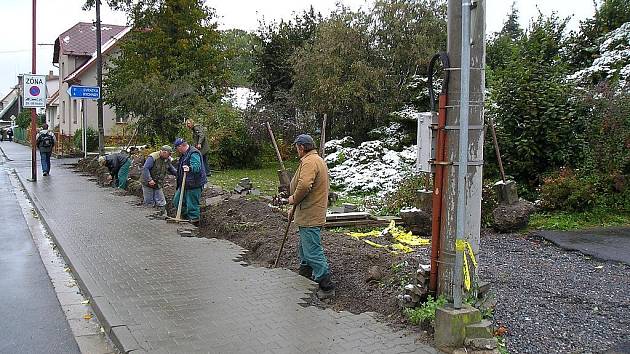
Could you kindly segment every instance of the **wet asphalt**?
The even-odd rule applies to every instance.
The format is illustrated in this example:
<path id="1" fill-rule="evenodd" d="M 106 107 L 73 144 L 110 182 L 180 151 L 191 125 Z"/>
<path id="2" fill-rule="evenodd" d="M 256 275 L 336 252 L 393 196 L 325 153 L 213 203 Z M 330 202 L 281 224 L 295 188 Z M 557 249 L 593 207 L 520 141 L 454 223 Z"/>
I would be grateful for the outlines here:
<path id="1" fill-rule="evenodd" d="M 0 162 L 0 353 L 80 353 L 79 349 L 33 240 L 14 193 L 7 171 Z"/>

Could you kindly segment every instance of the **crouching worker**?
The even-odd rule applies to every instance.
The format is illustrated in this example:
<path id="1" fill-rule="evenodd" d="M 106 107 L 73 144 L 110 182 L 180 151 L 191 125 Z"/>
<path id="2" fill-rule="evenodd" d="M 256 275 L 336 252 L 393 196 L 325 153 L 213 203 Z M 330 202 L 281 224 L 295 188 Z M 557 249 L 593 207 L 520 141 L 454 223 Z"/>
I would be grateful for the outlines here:
<path id="1" fill-rule="evenodd" d="M 131 160 L 125 152 L 118 153 L 114 153 L 104 156 L 99 157 L 99 164 L 108 168 L 110 175 L 110 177 L 113 181 L 113 185 L 120 189 L 126 189 L 129 170 L 131 164 Z"/>
<path id="2" fill-rule="evenodd" d="M 177 171 L 177 190 L 173 199 L 173 205 L 178 208 L 179 198 L 183 198 L 182 217 L 190 220 L 193 225 L 198 226 L 200 217 L 200 202 L 202 190 L 207 181 L 206 171 L 200 151 L 190 145 L 181 138 L 177 138 L 174 145 L 180 156 Z M 183 186 L 184 174 L 185 176 L 185 183 Z M 182 197 L 182 184 L 184 192 Z"/>
<path id="3" fill-rule="evenodd" d="M 142 174 L 142 185 L 144 204 L 150 206 L 159 208 L 161 215 L 166 215 L 166 202 L 162 187 L 167 174 L 177 175 L 177 172 L 171 163 L 171 158 L 172 148 L 168 145 L 163 145 L 160 150 L 149 154 L 144 164 Z"/>
<path id="4" fill-rule="evenodd" d="M 299 229 L 299 243 L 298 248 L 300 263 L 299 275 L 314 279 L 319 285 L 318 297 L 323 298 L 334 296 L 334 286 L 328 264 L 321 241 L 321 230 L 326 220 L 326 213 L 328 204 L 329 184 L 328 170 L 325 162 L 317 153 L 312 137 L 303 134 L 298 136 L 294 142 L 297 153 L 300 158 L 300 163 L 290 184 L 291 195 L 288 200 L 289 204 L 294 205 L 294 220 Z"/>

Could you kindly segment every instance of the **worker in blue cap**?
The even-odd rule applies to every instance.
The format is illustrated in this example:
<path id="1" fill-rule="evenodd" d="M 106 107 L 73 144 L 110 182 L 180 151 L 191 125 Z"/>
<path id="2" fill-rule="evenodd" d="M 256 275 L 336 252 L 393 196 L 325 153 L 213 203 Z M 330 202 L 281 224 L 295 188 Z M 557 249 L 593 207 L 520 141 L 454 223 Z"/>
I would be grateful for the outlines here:
<path id="1" fill-rule="evenodd" d="M 183 200 L 182 216 L 190 220 L 193 225 L 198 226 L 200 218 L 200 202 L 202 190 L 207 181 L 206 171 L 200 151 L 189 145 L 183 138 L 177 138 L 173 145 L 180 155 L 177 171 L 177 189 L 173 201 L 173 205 L 177 208 L 181 195 L 182 183 L 184 176 L 184 172 L 186 172 Z"/>

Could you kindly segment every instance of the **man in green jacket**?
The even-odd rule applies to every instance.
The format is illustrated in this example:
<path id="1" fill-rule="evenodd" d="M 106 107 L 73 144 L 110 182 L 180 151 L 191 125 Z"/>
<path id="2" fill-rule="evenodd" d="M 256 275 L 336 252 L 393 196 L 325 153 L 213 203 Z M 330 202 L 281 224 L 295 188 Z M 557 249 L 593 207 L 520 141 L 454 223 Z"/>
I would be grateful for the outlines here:
<path id="1" fill-rule="evenodd" d="M 325 162 L 317 153 L 314 142 L 311 136 L 303 134 L 297 137 L 294 143 L 301 162 L 290 184 L 291 195 L 288 200 L 289 204 L 294 205 L 295 210 L 294 219 L 299 229 L 299 244 L 298 248 L 300 261 L 300 275 L 314 279 L 319 285 L 318 297 L 323 298 L 334 296 L 334 284 L 331 279 L 331 274 L 321 241 L 321 230 L 326 221 L 326 215 L 328 203 L 329 183 L 328 169 Z"/>
<path id="2" fill-rule="evenodd" d="M 161 215 L 166 215 L 166 210 L 165 208 L 166 202 L 162 187 L 167 174 L 176 175 L 177 172 L 171 163 L 171 156 L 172 148 L 168 145 L 163 145 L 160 150 L 149 154 L 144 163 L 142 174 L 142 185 L 144 204 L 150 206 L 159 208 Z"/>
<path id="3" fill-rule="evenodd" d="M 207 181 L 205 170 L 202 157 L 199 151 L 180 138 L 177 138 L 174 145 L 180 155 L 177 171 L 177 190 L 173 199 L 173 204 L 177 209 L 181 195 L 182 185 L 184 190 L 183 197 L 182 217 L 188 218 L 194 226 L 198 226 L 200 218 L 200 200 L 203 187 Z M 184 171 L 186 176 L 184 186 Z"/>
<path id="4" fill-rule="evenodd" d="M 195 124 L 192 119 L 186 119 L 186 126 L 192 130 L 193 139 L 192 140 L 192 145 L 200 152 L 202 156 L 206 174 L 208 177 L 210 174 L 210 170 L 208 162 L 209 148 L 209 144 L 204 127 L 199 124 Z"/>

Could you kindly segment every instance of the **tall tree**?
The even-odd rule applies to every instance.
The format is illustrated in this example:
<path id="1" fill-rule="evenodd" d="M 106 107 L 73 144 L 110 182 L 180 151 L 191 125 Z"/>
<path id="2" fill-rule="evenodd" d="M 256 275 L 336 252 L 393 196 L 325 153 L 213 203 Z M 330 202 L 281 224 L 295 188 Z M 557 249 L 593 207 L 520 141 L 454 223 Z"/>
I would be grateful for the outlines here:
<path id="1" fill-rule="evenodd" d="M 292 93 L 303 110 L 321 113 L 327 113 L 330 120 L 331 135 L 336 136 L 349 133 L 360 139 L 389 113 L 392 106 L 385 88 L 386 70 L 376 65 L 376 52 L 371 44 L 368 28 L 369 22 L 363 13 L 355 13 L 343 8 L 331 15 L 330 19 L 320 24 L 313 38 L 312 43 L 308 43 L 294 54 L 291 61 L 295 72 Z"/>
<path id="2" fill-rule="evenodd" d="M 205 119 L 208 106 L 218 102 L 223 95 L 228 84 L 228 77 L 226 69 L 226 57 L 214 17 L 214 10 L 206 6 L 203 0 L 161 0 L 157 1 L 141 0 L 128 7 L 130 19 L 133 29 L 121 42 L 119 54 L 110 61 L 104 82 L 105 102 L 114 107 L 118 115 L 131 116 L 138 119 L 138 126 L 142 132 L 150 136 L 156 135 L 169 140 L 176 135 L 184 119 L 188 117 Z"/>

